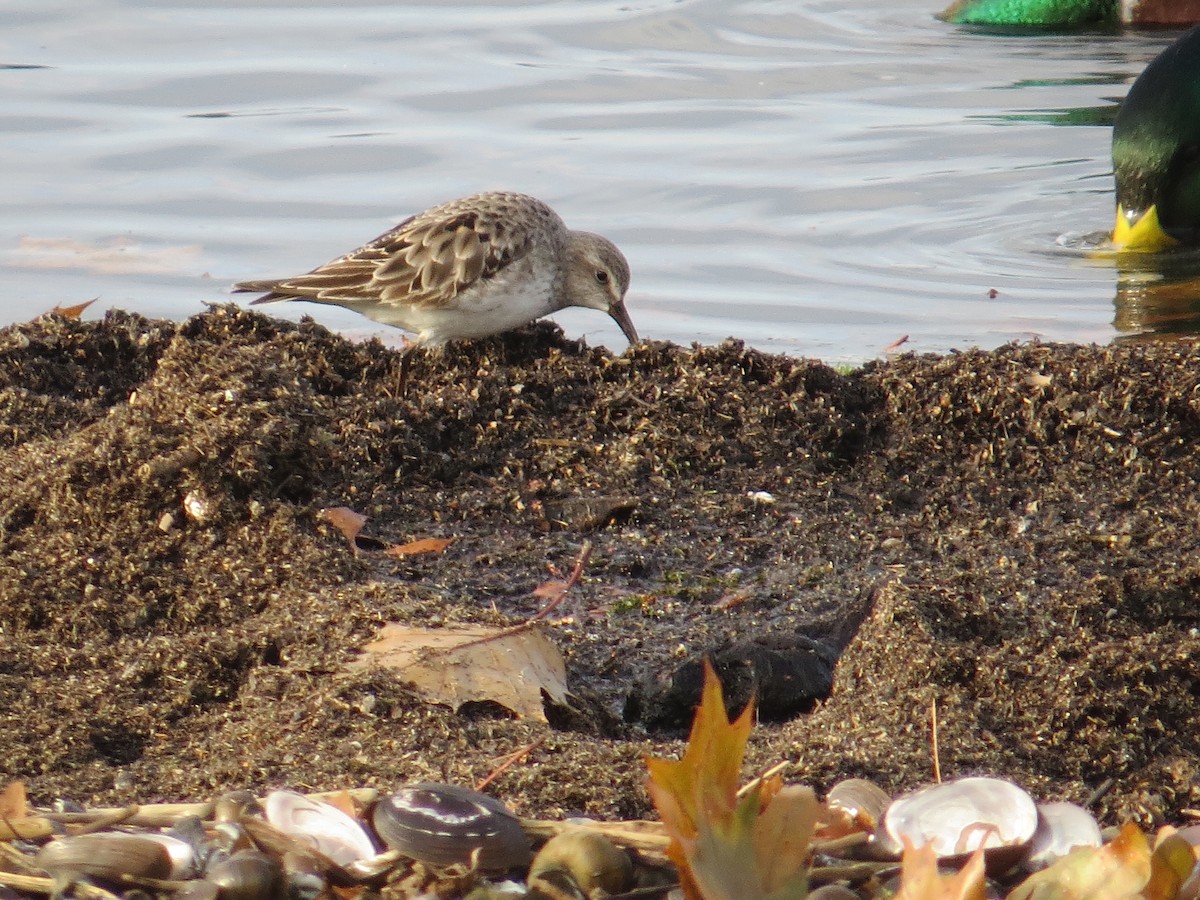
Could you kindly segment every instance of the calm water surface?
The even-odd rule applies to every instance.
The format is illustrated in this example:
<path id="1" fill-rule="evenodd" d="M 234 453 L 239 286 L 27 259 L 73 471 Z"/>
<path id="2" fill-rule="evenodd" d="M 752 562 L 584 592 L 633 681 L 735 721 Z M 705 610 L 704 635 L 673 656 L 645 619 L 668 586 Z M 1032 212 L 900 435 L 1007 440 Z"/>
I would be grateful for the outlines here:
<path id="1" fill-rule="evenodd" d="M 848 363 L 874 357 L 905 336 L 905 349 L 943 350 L 1029 338 L 1106 342 L 1119 335 L 1200 329 L 1200 292 L 1186 281 L 1200 266 L 1187 255 L 1173 260 L 1169 289 L 1159 268 L 1121 273 L 1112 260 L 1089 257 L 1085 235 L 1111 226 L 1110 122 L 1129 82 L 1177 32 L 1012 36 L 967 31 L 932 19 L 940 0 L 740 0 L 577 0 L 413 5 L 394 2 L 135 2 L 131 0 L 9 0 L 0 16 L 0 266 L 5 292 L 0 323 L 27 319 L 53 306 L 97 298 L 89 317 L 115 305 L 154 316 L 185 317 L 225 299 L 232 280 L 295 274 L 358 246 L 414 210 L 480 189 L 517 189 L 549 200 L 572 226 L 602 232 L 623 247 L 635 272 L 629 307 L 643 336 L 686 343 L 737 336 L 756 346 Z M 354 335 L 396 333 L 340 309 L 285 303 L 267 309 L 292 319 L 305 314 Z M 570 334 L 622 349 L 617 328 L 598 312 L 568 311 L 556 317 Z"/>

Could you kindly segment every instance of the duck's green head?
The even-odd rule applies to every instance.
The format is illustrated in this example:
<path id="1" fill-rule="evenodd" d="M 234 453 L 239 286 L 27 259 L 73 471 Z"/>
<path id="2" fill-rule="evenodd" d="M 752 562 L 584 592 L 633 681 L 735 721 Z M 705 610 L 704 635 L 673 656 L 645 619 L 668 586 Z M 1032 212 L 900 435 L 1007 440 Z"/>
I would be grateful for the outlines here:
<path id="1" fill-rule="evenodd" d="M 963 24 L 1020 28 L 1069 27 L 1117 21 L 1118 0 L 956 0 L 937 17 L 953 24 Z"/>
<path id="2" fill-rule="evenodd" d="M 1155 58 L 1135 81 L 1119 110 L 1114 124 L 1112 148 L 1117 208 L 1112 240 L 1116 249 L 1153 252 L 1181 244 L 1200 244 L 1200 27 L 1191 30 Z"/>

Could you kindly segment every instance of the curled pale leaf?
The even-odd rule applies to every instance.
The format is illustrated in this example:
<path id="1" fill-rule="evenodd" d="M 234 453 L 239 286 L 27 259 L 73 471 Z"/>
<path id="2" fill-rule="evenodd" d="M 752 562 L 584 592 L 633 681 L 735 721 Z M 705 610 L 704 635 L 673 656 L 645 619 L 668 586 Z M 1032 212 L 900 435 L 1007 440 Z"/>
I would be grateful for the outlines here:
<path id="1" fill-rule="evenodd" d="M 798 785 L 790 785 L 781 788 L 768 800 L 756 823 L 754 844 L 758 867 L 763 879 L 763 885 L 768 894 L 787 889 L 799 873 L 806 873 L 810 854 L 810 847 L 821 805 L 810 787 Z"/>
<path id="2" fill-rule="evenodd" d="M 1126 824 L 1113 841 L 1101 847 L 1079 847 L 1046 869 L 1029 877 L 1009 895 L 1009 900 L 1129 900 L 1140 897 L 1151 877 L 1151 851 L 1145 836 L 1134 824 Z"/>
<path id="3" fill-rule="evenodd" d="M 1197 863 L 1192 846 L 1186 839 L 1176 834 L 1170 834 L 1160 838 L 1151 855 L 1151 875 L 1142 892 L 1142 897 L 1146 900 L 1174 900 Z"/>
<path id="4" fill-rule="evenodd" d="M 937 857 L 931 845 L 915 847 L 905 839 L 905 848 L 902 858 L 901 887 L 892 900 L 985 900 L 986 894 L 983 850 L 977 850 L 959 872 L 949 875 L 939 873 Z"/>

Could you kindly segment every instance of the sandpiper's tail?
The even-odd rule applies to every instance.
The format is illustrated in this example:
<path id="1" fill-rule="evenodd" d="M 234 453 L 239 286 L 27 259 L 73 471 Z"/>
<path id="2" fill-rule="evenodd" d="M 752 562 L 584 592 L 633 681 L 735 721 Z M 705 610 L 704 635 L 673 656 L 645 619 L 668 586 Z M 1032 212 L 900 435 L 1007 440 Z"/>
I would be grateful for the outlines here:
<path id="1" fill-rule="evenodd" d="M 265 294 L 249 302 L 251 306 L 288 298 L 292 295 L 274 292 L 281 282 L 277 280 L 263 280 L 261 281 L 247 281 L 234 284 L 232 289 L 234 293 L 249 292 Z"/>

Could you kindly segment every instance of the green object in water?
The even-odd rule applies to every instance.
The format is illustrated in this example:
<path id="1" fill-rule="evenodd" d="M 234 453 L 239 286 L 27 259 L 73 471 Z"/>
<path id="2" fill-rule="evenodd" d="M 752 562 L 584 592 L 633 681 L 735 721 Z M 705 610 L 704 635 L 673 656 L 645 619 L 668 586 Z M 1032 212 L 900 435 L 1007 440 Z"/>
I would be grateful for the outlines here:
<path id="1" fill-rule="evenodd" d="M 1117 22 L 1118 0 L 957 0 L 938 17 L 953 24 L 967 24 L 1020 27 L 1071 26 Z"/>
<path id="2" fill-rule="evenodd" d="M 1099 26 L 1113 26 L 1120 24 L 1163 26 L 1179 26 L 1200 23 L 1200 0 L 956 0 L 937 17 L 951 23 L 1016 28 L 1041 28 Z"/>

